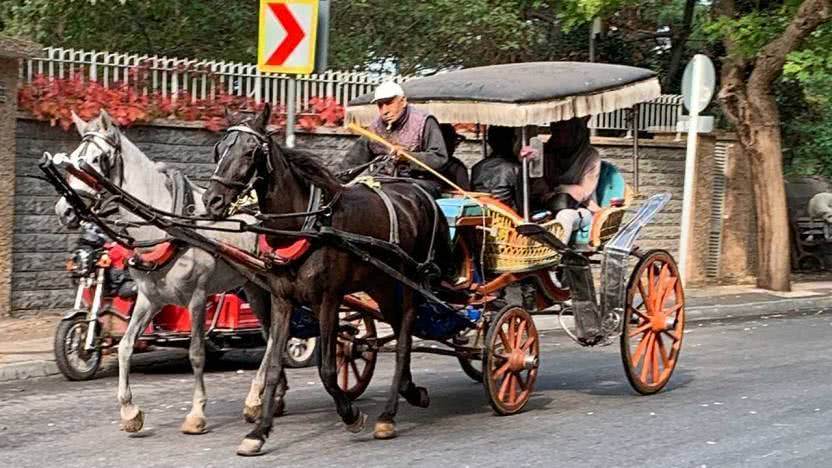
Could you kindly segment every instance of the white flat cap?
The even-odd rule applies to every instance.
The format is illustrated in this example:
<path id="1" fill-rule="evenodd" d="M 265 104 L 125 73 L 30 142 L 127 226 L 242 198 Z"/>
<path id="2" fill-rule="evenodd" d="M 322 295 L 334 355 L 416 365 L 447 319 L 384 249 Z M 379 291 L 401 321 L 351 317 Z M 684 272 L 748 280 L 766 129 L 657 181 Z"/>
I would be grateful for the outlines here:
<path id="1" fill-rule="evenodd" d="M 389 99 L 398 96 L 405 96 L 404 92 L 401 86 L 393 81 L 388 81 L 381 84 L 376 88 L 374 93 L 374 97 L 371 103 L 375 103 L 380 100 Z"/>

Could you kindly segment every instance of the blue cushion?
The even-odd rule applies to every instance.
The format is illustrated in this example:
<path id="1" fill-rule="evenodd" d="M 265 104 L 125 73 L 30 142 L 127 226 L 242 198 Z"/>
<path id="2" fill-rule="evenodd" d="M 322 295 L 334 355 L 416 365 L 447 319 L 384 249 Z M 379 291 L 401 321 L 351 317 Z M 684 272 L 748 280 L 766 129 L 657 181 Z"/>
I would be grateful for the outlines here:
<path id="1" fill-rule="evenodd" d="M 612 199 L 617 198 L 624 199 L 626 183 L 624 178 L 616 167 L 612 164 L 602 160 L 601 165 L 598 185 L 596 189 L 596 196 L 599 206 L 604 207 L 610 207 Z M 590 235 L 591 223 L 585 223 L 580 228 L 575 230 L 572 237 L 572 241 L 576 244 L 588 244 Z"/>
<path id="2" fill-rule="evenodd" d="M 446 218 L 450 229 L 450 234 L 452 241 L 455 237 L 456 229 L 456 222 L 458 218 L 469 216 L 482 216 L 483 212 L 481 206 L 469 198 L 465 197 L 459 197 L 455 198 L 445 198 L 437 199 L 436 202 Z"/>

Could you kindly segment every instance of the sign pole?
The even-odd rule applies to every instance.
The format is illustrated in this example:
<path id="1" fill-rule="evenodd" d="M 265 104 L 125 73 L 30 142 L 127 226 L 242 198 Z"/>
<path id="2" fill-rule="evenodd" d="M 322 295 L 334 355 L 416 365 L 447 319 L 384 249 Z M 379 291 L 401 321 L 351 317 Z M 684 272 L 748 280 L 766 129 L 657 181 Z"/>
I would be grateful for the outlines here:
<path id="1" fill-rule="evenodd" d="M 297 80 L 295 75 L 290 75 L 287 90 L 287 102 L 286 139 L 285 143 L 288 148 L 295 148 L 295 134 L 294 130 L 295 126 L 296 108 L 296 90 Z"/>
<path id="2" fill-rule="evenodd" d="M 696 172 L 696 159 L 698 142 L 699 104 L 704 81 L 705 67 L 697 54 L 693 60 L 691 96 L 691 102 L 695 104 L 690 107 L 690 114 L 686 154 L 682 217 L 679 254 L 679 272 L 684 286 L 688 276 L 687 269 L 690 246 L 690 232 L 692 228 L 692 217 L 694 206 L 694 195 Z"/>

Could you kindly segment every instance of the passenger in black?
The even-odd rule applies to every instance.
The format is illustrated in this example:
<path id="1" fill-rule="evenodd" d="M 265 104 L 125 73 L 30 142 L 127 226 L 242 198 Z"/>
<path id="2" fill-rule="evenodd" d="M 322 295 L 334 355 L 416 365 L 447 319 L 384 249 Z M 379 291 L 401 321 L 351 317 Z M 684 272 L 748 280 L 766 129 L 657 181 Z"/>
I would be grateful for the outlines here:
<path id="1" fill-rule="evenodd" d="M 516 210 L 520 205 L 518 190 L 520 186 L 521 166 L 518 160 L 519 142 L 515 129 L 508 127 L 490 126 L 487 133 L 488 141 L 491 151 L 487 158 L 475 164 L 472 169 L 471 180 L 472 190 L 476 192 L 484 192 L 489 193 L 499 200 Z"/>
<path id="2" fill-rule="evenodd" d="M 467 168 L 462 161 L 453 156 L 456 148 L 460 142 L 464 140 L 462 136 L 458 134 L 452 124 L 440 124 L 440 129 L 442 133 L 448 156 L 448 162 L 440 172 L 444 176 L 466 191 L 470 191 L 470 181 Z"/>

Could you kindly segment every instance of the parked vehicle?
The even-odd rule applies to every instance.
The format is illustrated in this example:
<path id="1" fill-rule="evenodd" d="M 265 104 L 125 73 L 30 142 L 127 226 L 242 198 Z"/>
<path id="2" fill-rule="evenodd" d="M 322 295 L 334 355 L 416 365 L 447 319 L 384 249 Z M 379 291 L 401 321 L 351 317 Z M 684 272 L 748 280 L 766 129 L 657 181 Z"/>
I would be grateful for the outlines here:
<path id="1" fill-rule="evenodd" d="M 114 352 L 125 331 L 136 300 L 137 286 L 130 276 L 125 262 L 132 255 L 132 251 L 108 239 L 98 228 L 85 222 L 84 231 L 67 263 L 67 270 L 78 283 L 74 305 L 59 323 L 55 335 L 54 347 L 57 367 L 68 380 L 88 380 L 93 378 L 101 365 L 102 356 Z M 216 359 L 229 350 L 264 346 L 265 342 L 259 322 L 240 291 L 210 296 L 207 308 L 205 325 L 209 359 Z M 135 345 L 136 351 L 145 351 L 154 346 L 186 348 L 190 343 L 191 316 L 186 307 L 167 305 L 152 321 Z M 292 338 L 287 347 L 286 360 L 288 367 L 306 367 L 314 364 L 317 356 L 317 338 Z"/>

